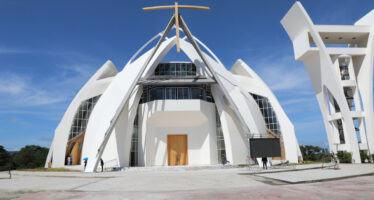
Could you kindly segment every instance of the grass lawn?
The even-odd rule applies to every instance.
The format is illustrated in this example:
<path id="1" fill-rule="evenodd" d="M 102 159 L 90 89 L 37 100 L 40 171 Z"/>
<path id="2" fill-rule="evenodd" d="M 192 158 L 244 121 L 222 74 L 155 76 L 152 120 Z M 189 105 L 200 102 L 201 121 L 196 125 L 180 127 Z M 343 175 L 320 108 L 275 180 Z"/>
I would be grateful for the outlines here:
<path id="1" fill-rule="evenodd" d="M 322 164 L 322 162 L 320 161 L 304 161 L 301 163 L 288 163 L 285 165 L 298 165 L 313 164 Z"/>

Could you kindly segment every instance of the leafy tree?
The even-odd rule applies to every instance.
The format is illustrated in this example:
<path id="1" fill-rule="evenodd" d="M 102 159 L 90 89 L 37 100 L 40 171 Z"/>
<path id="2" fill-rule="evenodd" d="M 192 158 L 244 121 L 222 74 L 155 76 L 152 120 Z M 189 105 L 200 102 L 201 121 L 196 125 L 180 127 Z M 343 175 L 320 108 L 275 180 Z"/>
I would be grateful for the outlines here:
<path id="1" fill-rule="evenodd" d="M 300 149 L 304 160 L 307 161 L 320 161 L 329 156 L 329 153 L 327 149 L 326 148 L 322 148 L 318 146 L 306 145 L 304 146 L 300 146 Z"/>
<path id="2" fill-rule="evenodd" d="M 0 171 L 7 169 L 8 165 L 9 167 L 10 159 L 10 154 L 5 150 L 3 146 L 0 145 Z"/>
<path id="3" fill-rule="evenodd" d="M 44 166 L 45 161 L 48 154 L 48 148 L 46 148 L 34 145 L 30 145 L 22 148 L 21 150 L 14 154 L 13 159 L 12 159 L 17 168 L 35 168 Z"/>

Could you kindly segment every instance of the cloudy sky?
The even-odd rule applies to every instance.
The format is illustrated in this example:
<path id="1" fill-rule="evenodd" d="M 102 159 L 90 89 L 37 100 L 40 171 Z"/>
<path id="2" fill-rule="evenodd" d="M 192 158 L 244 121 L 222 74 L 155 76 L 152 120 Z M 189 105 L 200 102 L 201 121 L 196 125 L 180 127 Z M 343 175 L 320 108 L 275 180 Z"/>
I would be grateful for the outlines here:
<path id="1" fill-rule="evenodd" d="M 170 10 L 143 12 L 142 7 L 157 5 L 171 4 L 175 1 L 161 0 L 141 0 L 133 1 L 113 0 L 109 1 L 87 0 L 42 1 L 38 0 L 0 0 L 0 144 L 9 150 L 17 150 L 28 144 L 35 144 L 49 147 L 56 127 L 74 96 L 94 72 L 107 60 L 112 60 L 119 71 L 122 69 L 132 54 L 154 35 L 163 30 L 172 14 Z M 259 74 L 272 89 L 295 126 L 297 138 L 301 144 L 309 144 L 323 146 L 327 146 L 327 139 L 318 105 L 308 76 L 301 62 L 294 60 L 292 44 L 279 22 L 294 2 L 289 0 L 233 1 L 189 0 L 178 2 L 182 4 L 192 4 L 210 6 L 212 11 L 183 10 L 181 12 L 192 33 L 207 45 L 229 69 L 237 59 L 241 58 Z M 301 1 L 315 24 L 352 24 L 374 8 L 374 0 L 309 0 Z M 180 56 L 173 52 L 166 57 L 171 60 L 178 60 Z"/>

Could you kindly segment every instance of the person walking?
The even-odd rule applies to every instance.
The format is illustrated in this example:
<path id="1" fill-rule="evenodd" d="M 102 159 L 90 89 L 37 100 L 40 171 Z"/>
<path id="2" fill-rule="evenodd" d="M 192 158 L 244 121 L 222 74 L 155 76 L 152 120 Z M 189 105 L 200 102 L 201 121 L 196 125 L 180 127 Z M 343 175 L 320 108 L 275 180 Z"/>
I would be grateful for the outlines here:
<path id="1" fill-rule="evenodd" d="M 267 160 L 268 162 L 267 157 L 262 157 L 263 167 L 263 169 L 267 169 Z"/>
<path id="2" fill-rule="evenodd" d="M 70 154 L 67 158 L 67 165 L 71 165 L 71 159 Z"/>
<path id="3" fill-rule="evenodd" d="M 85 158 L 84 161 L 84 169 L 85 171 L 87 164 L 87 160 L 89 159 Z"/>
<path id="4" fill-rule="evenodd" d="M 100 160 L 101 168 L 102 168 L 102 172 L 103 172 L 104 162 L 101 158 Z"/>

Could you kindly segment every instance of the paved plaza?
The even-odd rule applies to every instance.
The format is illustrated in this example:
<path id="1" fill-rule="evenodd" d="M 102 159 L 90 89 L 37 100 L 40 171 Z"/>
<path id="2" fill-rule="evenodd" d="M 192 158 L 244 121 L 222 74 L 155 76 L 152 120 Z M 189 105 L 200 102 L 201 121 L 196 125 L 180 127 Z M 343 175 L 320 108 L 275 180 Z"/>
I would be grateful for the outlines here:
<path id="1" fill-rule="evenodd" d="M 307 165 L 263 171 L 258 169 L 240 168 L 197 169 L 191 170 L 183 168 L 172 168 L 165 170 L 146 168 L 132 169 L 116 172 L 93 173 L 71 172 L 35 172 L 13 171 L 12 178 L 8 180 L 5 172 L 0 173 L 0 199 L 11 199 L 15 198 L 22 199 L 301 199 L 353 199 L 371 199 L 374 195 L 374 164 L 352 165 L 340 165 L 340 170 L 328 169 L 316 169 L 317 165 Z"/>

